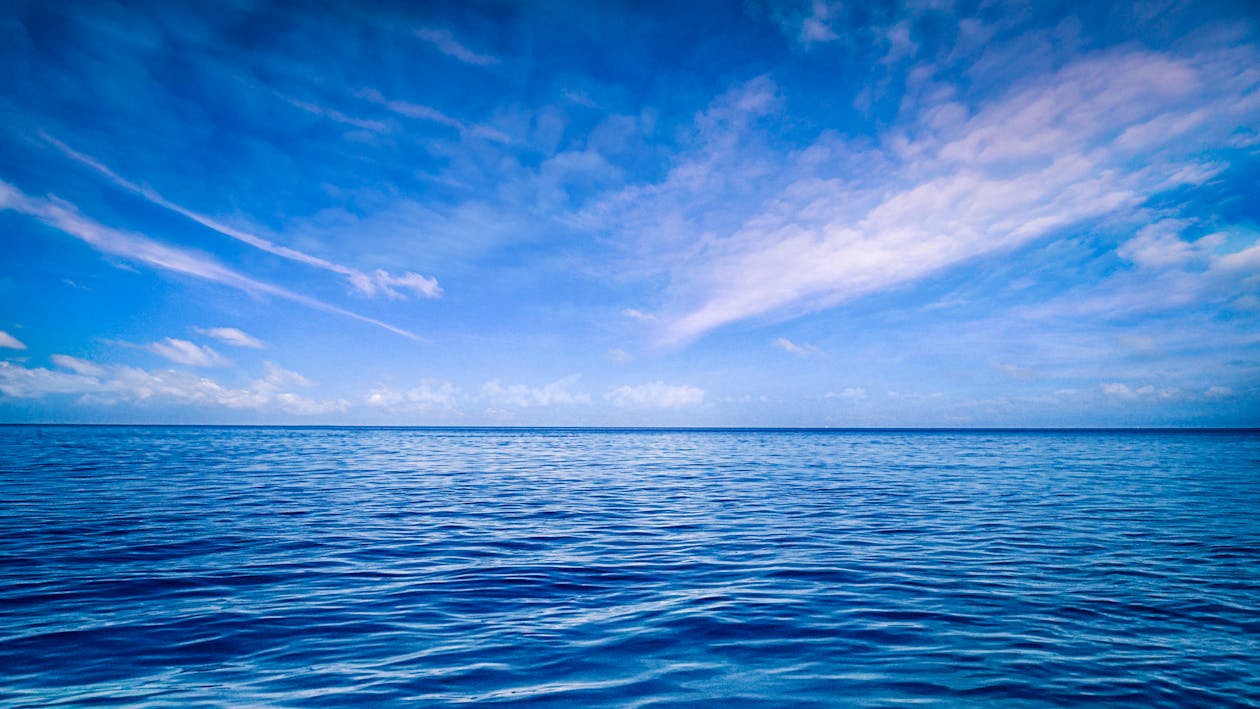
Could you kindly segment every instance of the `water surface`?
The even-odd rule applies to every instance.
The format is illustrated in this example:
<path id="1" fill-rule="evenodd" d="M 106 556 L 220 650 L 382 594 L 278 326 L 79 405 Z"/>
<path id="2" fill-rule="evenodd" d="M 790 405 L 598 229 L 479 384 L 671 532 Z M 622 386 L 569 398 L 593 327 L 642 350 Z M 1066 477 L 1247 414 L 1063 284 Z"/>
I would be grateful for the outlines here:
<path id="1" fill-rule="evenodd" d="M 553 705 L 932 706 L 1260 706 L 1260 435 L 1246 432 L 652 431 L 587 430 L 0 427 L 0 704 L 31 707 L 61 703 L 154 705 L 417 706 L 497 702 Z"/>

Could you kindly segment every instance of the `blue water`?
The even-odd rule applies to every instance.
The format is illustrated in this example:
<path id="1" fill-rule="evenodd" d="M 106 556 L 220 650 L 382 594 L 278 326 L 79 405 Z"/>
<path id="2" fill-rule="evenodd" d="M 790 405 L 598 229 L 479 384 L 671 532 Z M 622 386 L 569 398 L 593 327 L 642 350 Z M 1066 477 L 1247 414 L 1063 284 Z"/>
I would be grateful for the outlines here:
<path id="1" fill-rule="evenodd" d="M 1260 706 L 1260 436 L 1254 433 L 659 431 L 0 427 L 0 705 L 67 704 L 309 706 L 429 706 L 493 702 L 553 705 L 928 706 Z"/>

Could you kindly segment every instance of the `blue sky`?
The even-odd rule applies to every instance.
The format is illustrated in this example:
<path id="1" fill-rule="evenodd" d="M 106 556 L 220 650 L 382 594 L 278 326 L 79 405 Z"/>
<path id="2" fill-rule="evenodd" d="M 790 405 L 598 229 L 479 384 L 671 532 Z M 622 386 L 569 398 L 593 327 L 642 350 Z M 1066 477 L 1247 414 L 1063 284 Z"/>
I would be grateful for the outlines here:
<path id="1" fill-rule="evenodd" d="M 1249 2 L 1062 3 L 757 1 L 721 3 L 338 3 L 18 2 L 0 16 L 0 237 L 0 421 L 500 425 L 900 426 L 1252 426 L 1260 424 L 1260 29 Z"/>

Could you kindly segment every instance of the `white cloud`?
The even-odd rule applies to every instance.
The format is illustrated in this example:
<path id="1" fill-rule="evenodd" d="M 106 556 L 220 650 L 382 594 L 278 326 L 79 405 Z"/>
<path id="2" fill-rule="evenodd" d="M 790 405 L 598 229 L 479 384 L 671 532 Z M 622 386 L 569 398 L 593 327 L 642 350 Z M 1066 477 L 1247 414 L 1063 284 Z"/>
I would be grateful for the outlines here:
<path id="1" fill-rule="evenodd" d="M 772 344 L 776 347 L 792 354 L 802 357 L 807 357 L 813 355 L 821 355 L 825 353 L 819 348 L 810 344 L 798 344 L 786 338 L 781 337 L 773 340 Z"/>
<path id="2" fill-rule="evenodd" d="M 695 142 L 658 184 L 627 188 L 576 215 L 579 225 L 606 229 L 635 244 L 645 267 L 669 275 L 668 302 L 661 315 L 663 343 L 684 343 L 731 322 L 766 315 L 798 315 L 913 282 L 950 267 L 1004 250 L 1013 250 L 1094 218 L 1134 217 L 1150 198 L 1174 187 L 1198 185 L 1221 166 L 1202 163 L 1205 146 L 1224 145 L 1238 126 L 1260 122 L 1260 103 L 1238 98 L 1255 89 L 1255 53 L 1245 46 L 1185 57 L 1130 50 L 1087 55 L 1055 72 L 1025 75 L 1004 91 L 970 106 L 960 102 L 953 86 L 931 86 L 909 94 L 901 118 L 870 146 L 825 134 L 807 148 L 786 155 L 767 143 L 756 120 L 770 120 L 776 89 L 765 77 L 715 100 L 712 109 L 696 119 Z M 1194 142 L 1170 140 L 1144 146 L 1142 154 L 1114 142 L 1120 132 L 1163 116 L 1181 116 L 1203 110 L 1207 123 L 1196 124 Z M 1175 242 L 1171 251 L 1157 258 L 1180 258 Z M 1251 262 L 1242 255 L 1221 265 Z"/>
<path id="3" fill-rule="evenodd" d="M 347 317 L 371 324 L 412 340 L 421 340 L 418 336 L 404 329 L 244 275 L 226 267 L 206 255 L 166 245 L 141 235 L 116 230 L 86 218 L 71 206 L 54 198 L 43 199 L 30 197 L 6 182 L 0 180 L 0 210 L 12 210 L 37 219 L 105 253 L 160 269 L 225 285 L 248 293 L 271 295 L 315 309 Z"/>
<path id="4" fill-rule="evenodd" d="M 199 367 L 210 367 L 225 366 L 231 363 L 208 346 L 198 345 L 189 341 L 169 337 L 159 342 L 154 342 L 146 345 L 145 349 L 176 363 Z"/>
<path id="5" fill-rule="evenodd" d="M 456 408 L 460 391 L 454 384 L 445 380 L 421 380 L 420 385 L 404 390 L 396 389 L 382 385 L 371 390 L 366 398 L 366 403 L 370 406 L 391 411 L 422 411 L 440 409 L 452 410 Z"/>
<path id="6" fill-rule="evenodd" d="M 387 131 L 388 127 L 384 122 L 360 119 L 328 107 L 305 101 L 263 87 L 278 98 L 295 107 L 312 114 L 324 117 L 336 122 L 374 132 L 383 133 Z"/>
<path id="7" fill-rule="evenodd" d="M 105 370 L 101 367 L 87 360 L 61 354 L 55 354 L 50 357 L 53 364 L 57 366 L 71 371 L 77 374 L 94 377 L 98 377 L 104 374 Z"/>
<path id="8" fill-rule="evenodd" d="M 1189 224 L 1182 220 L 1166 219 L 1144 227 L 1137 232 L 1136 236 L 1125 243 L 1117 251 L 1119 256 L 1139 265 L 1150 267 L 1165 267 L 1179 265 L 1207 255 L 1211 249 L 1221 244 L 1223 240 L 1219 235 L 1205 237 L 1193 243 L 1182 240 L 1179 235 Z"/>
<path id="9" fill-rule="evenodd" d="M 233 346 L 260 349 L 266 347 L 263 342 L 239 329 L 230 327 L 203 328 L 194 326 L 194 331 Z"/>
<path id="10" fill-rule="evenodd" d="M 609 360 L 617 364 L 626 364 L 634 360 L 634 356 L 630 353 L 620 348 L 614 348 L 608 350 L 606 354 Z"/>
<path id="11" fill-rule="evenodd" d="M 15 337 L 4 331 L 0 330 L 0 348 L 5 348 L 23 350 L 27 349 L 27 346 Z"/>
<path id="12" fill-rule="evenodd" d="M 997 363 L 994 367 L 1013 379 L 1024 380 L 1031 380 L 1037 378 L 1037 373 L 1032 369 L 1028 367 L 1007 363 Z"/>
<path id="13" fill-rule="evenodd" d="M 945 393 L 938 391 L 927 393 L 908 393 L 896 391 L 888 391 L 886 394 L 887 397 L 894 400 L 922 401 L 942 398 Z"/>
<path id="14" fill-rule="evenodd" d="M 416 37 L 429 44 L 442 53 L 465 63 L 478 66 L 484 66 L 498 63 L 499 59 L 494 56 L 475 52 L 459 42 L 449 30 L 432 28 L 422 28 L 415 31 Z"/>
<path id="15" fill-rule="evenodd" d="M 1135 386 L 1123 383 L 1116 383 L 1104 383 L 1100 385 L 1102 393 L 1107 396 L 1127 401 L 1162 399 L 1170 399 L 1175 398 L 1180 394 L 1180 390 L 1174 387 L 1158 388 L 1150 384 Z"/>
<path id="16" fill-rule="evenodd" d="M 399 116 L 439 124 L 456 130 L 466 137 L 476 137 L 503 144 L 511 143 L 511 137 L 491 127 L 475 123 L 466 122 L 450 116 L 430 106 L 403 101 L 390 99 L 374 89 L 362 89 L 356 95 L 360 98 L 380 106 Z"/>
<path id="17" fill-rule="evenodd" d="M 838 399 L 852 401 L 867 399 L 867 390 L 863 387 L 847 387 L 838 392 L 827 392 L 824 396 L 825 399 Z"/>
<path id="18" fill-rule="evenodd" d="M 401 276 L 393 276 L 380 269 L 372 274 L 285 246 L 226 224 L 170 201 L 154 190 L 126 179 L 93 157 L 78 152 L 51 136 L 40 134 L 43 139 L 68 157 L 90 168 L 105 177 L 114 185 L 143 198 L 153 204 L 184 217 L 219 234 L 280 257 L 344 276 L 357 291 L 369 296 L 381 294 L 391 298 L 404 298 L 403 294 L 394 287 L 399 286 L 423 297 L 436 298 L 443 293 L 436 280 L 409 272 Z"/>
<path id="19" fill-rule="evenodd" d="M 627 308 L 622 311 L 622 314 L 632 319 L 647 322 L 655 321 L 658 319 L 655 315 L 643 312 L 639 310 L 631 308 Z"/>
<path id="20" fill-rule="evenodd" d="M 53 355 L 52 362 L 70 372 L 17 366 L 7 362 L 0 362 L 0 393 L 17 398 L 39 398 L 52 395 L 78 395 L 80 403 L 112 406 L 124 403 L 136 405 L 168 404 L 217 407 L 263 411 L 276 410 L 297 415 L 313 415 L 344 411 L 349 403 L 343 400 L 319 400 L 302 396 L 288 390 L 291 385 L 310 387 L 311 383 L 299 374 L 267 362 L 265 375 L 243 388 L 226 387 L 209 378 L 192 373 L 170 370 L 149 370 L 123 365 L 103 365 L 64 355 Z"/>
<path id="21" fill-rule="evenodd" d="M 697 405 L 703 403 L 705 396 L 704 390 L 690 385 L 670 385 L 660 381 L 635 386 L 625 385 L 613 389 L 604 397 L 617 406 L 631 408 L 674 408 Z"/>
<path id="22" fill-rule="evenodd" d="M 800 41 L 807 45 L 820 42 L 826 42 L 836 39 L 839 35 L 827 24 L 832 13 L 831 8 L 825 0 L 813 0 L 810 14 L 802 20 L 799 36 Z"/>
<path id="23" fill-rule="evenodd" d="M 401 276 L 394 276 L 378 268 L 373 275 L 375 285 L 383 290 L 386 295 L 392 299 L 403 299 L 404 297 L 396 288 L 402 288 L 422 297 L 435 298 L 442 296 L 442 290 L 436 279 L 409 272 Z"/>
<path id="24" fill-rule="evenodd" d="M 1230 397 L 1235 393 L 1230 387 L 1215 385 L 1210 387 L 1204 392 L 1204 396 L 1210 399 L 1218 399 Z"/>
<path id="25" fill-rule="evenodd" d="M 258 381 L 260 385 L 275 389 L 288 385 L 294 385 L 304 387 L 312 387 L 316 384 L 301 374 L 291 370 L 287 370 L 271 362 L 264 362 L 266 372 L 265 376 Z"/>
<path id="26" fill-rule="evenodd" d="M 38 398 L 48 394 L 79 394 L 103 390 L 103 385 L 96 378 L 76 372 L 69 373 L 39 368 L 28 368 L 16 365 L 6 361 L 0 361 L 0 394 L 17 398 Z"/>
<path id="27" fill-rule="evenodd" d="M 539 387 L 531 387 L 519 384 L 503 386 L 497 379 L 486 382 L 482 388 L 482 396 L 497 406 L 527 407 L 563 405 L 585 405 L 591 402 L 591 396 L 577 387 L 581 375 L 574 374 Z"/>

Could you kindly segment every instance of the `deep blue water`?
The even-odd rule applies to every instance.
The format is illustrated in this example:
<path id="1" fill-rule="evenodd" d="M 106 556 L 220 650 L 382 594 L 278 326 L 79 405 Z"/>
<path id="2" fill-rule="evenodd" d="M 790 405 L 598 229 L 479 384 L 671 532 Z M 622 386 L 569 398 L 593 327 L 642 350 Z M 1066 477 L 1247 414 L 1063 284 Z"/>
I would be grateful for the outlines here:
<path id="1" fill-rule="evenodd" d="M 1260 436 L 1254 433 L 661 431 L 0 427 L 0 705 L 75 703 L 169 706 L 416 706 L 500 702 L 553 705 L 980 706 L 1260 706 Z"/>

